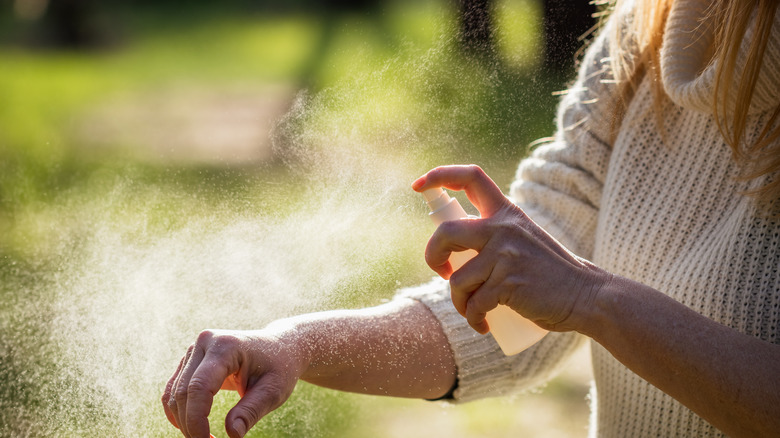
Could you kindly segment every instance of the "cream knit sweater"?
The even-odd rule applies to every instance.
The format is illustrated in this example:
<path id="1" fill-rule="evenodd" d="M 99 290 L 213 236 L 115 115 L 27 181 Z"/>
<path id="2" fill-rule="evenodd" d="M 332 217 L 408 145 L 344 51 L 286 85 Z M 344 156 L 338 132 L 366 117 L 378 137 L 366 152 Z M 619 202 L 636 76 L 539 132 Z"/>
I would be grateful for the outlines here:
<path id="1" fill-rule="evenodd" d="M 716 126 L 710 109 L 714 67 L 705 65 L 713 37 L 698 21 L 710 0 L 676 0 L 669 16 L 662 53 L 662 80 L 667 95 L 662 112 L 664 136 L 658 131 L 649 76 L 642 82 L 627 111 L 613 143 L 610 118 L 617 98 L 607 63 L 609 34 L 616 21 L 613 17 L 585 55 L 576 84 L 560 103 L 556 140 L 536 149 L 519 167 L 510 195 L 534 220 L 574 252 L 615 273 L 652 286 L 702 314 L 732 328 L 770 342 L 780 343 L 780 224 L 759 214 L 751 200 L 739 194 L 762 181 L 743 182 L 735 179 L 739 172 Z M 446 282 L 440 280 L 401 293 L 424 302 L 440 320 L 450 342 L 458 368 L 459 385 L 454 394 L 456 400 L 463 401 L 515 392 L 545 381 L 557 372 L 573 351 L 590 342 L 595 379 L 593 389 L 591 436 L 625 438 L 723 436 L 720 432 L 686 408 L 624 367 L 599 345 L 575 333 L 551 333 L 538 344 L 516 356 L 504 357 L 491 337 L 476 335 L 451 305 Z M 753 136 L 780 100 L 780 16 L 775 16 L 775 24 L 751 110 L 748 131 Z"/>

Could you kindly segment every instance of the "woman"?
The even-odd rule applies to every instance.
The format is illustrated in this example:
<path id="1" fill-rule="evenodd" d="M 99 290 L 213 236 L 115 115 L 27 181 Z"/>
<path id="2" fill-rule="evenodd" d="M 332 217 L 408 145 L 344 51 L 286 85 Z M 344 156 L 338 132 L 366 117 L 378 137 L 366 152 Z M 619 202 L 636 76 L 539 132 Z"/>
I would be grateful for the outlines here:
<path id="1" fill-rule="evenodd" d="M 376 308 L 315 314 L 280 321 L 256 332 L 202 332 L 166 386 L 163 402 L 168 418 L 187 436 L 208 436 L 207 416 L 212 396 L 221 388 L 238 390 L 243 398 L 225 419 L 229 436 L 237 437 L 286 400 L 298 379 L 347 391 L 462 401 L 515 391 L 547 379 L 582 343 L 590 343 L 595 374 L 592 437 L 681 436 L 775 436 L 780 429 L 780 209 L 780 154 L 780 19 L 776 0 L 660 0 L 619 4 L 583 58 L 578 79 L 559 107 L 557 136 L 522 162 L 511 190 L 513 205 L 478 167 L 460 166 L 436 168 L 413 183 L 415 191 L 437 186 L 465 190 L 483 218 L 445 223 L 433 234 L 425 258 L 442 277 L 450 278 L 449 251 L 473 247 L 481 253 L 450 277 L 451 292 L 443 281 L 404 291 L 393 302 Z M 500 302 L 553 332 L 518 356 L 504 357 L 491 337 L 474 334 L 488 330 L 483 314 Z"/>

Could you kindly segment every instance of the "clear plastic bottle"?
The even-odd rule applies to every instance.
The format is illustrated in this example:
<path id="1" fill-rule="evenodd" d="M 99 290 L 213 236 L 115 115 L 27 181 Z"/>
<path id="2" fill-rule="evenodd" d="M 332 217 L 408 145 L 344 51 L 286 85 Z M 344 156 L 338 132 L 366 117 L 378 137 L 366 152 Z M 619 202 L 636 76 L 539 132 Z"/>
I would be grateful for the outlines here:
<path id="1" fill-rule="evenodd" d="M 486 318 L 493 336 L 506 356 L 517 354 L 526 349 L 544 337 L 548 332 L 527 319 L 523 317 L 507 306 L 500 305 L 487 313 Z M 468 215 L 456 199 L 449 196 L 446 191 L 440 188 L 434 188 L 421 192 L 431 211 L 430 215 L 436 227 L 446 221 L 455 220 L 468 217 Z M 465 251 L 453 252 L 450 257 L 449 261 L 454 272 L 469 260 L 478 254 L 475 250 L 470 249 Z"/>

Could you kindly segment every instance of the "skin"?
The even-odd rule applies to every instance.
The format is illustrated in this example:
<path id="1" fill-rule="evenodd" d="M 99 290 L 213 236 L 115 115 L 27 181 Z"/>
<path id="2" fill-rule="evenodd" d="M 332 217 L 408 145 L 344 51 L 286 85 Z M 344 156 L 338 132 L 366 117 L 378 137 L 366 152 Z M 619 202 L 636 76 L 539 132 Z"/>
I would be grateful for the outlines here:
<path id="1" fill-rule="evenodd" d="M 484 314 L 503 303 L 549 331 L 577 331 L 593 338 L 635 373 L 673 397 L 731 437 L 775 436 L 780 424 L 780 346 L 739 333 L 702 316 L 652 288 L 612 274 L 569 252 L 507 199 L 489 177 L 477 166 L 446 166 L 432 170 L 412 184 L 418 192 L 435 186 L 464 191 L 481 213 L 481 218 L 446 222 L 437 229 L 426 248 L 426 261 L 439 275 L 450 280 L 453 304 L 475 330 L 485 334 L 489 329 Z M 169 420 L 188 437 L 208 437 L 207 417 L 213 396 L 220 388 L 239 391 L 243 398 L 226 416 L 226 429 L 230 438 L 242 437 L 246 430 L 287 399 L 299 379 L 335 389 L 365 393 L 424 398 L 440 397 L 451 387 L 456 376 L 455 362 L 439 323 L 423 304 L 400 300 L 377 308 L 314 314 L 280 321 L 256 332 L 204 331 L 190 348 L 166 387 L 162 402 Z M 454 273 L 448 262 L 450 252 L 471 248 L 480 253 Z"/>
<path id="2" fill-rule="evenodd" d="M 276 321 L 262 330 L 252 331 L 204 330 L 190 347 L 166 387 L 162 400 L 168 420 L 187 437 L 208 437 L 210 432 L 207 419 L 214 395 L 221 389 L 238 391 L 242 398 L 226 416 L 225 427 L 230 438 L 241 437 L 264 416 L 284 403 L 290 395 L 299 379 L 330 388 L 361 393 L 417 398 L 437 398 L 445 394 L 454 384 L 456 372 L 453 356 L 439 323 L 426 306 L 415 300 L 393 300 L 385 305 L 365 309 L 323 312 Z"/>

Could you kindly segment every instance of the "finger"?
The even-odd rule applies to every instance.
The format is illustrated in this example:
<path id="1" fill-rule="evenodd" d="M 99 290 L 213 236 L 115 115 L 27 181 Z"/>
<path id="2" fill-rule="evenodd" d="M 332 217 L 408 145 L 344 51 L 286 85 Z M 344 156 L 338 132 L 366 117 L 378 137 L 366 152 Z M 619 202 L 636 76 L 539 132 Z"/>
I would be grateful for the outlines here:
<path id="1" fill-rule="evenodd" d="M 210 432 L 208 418 L 212 405 L 214 397 L 221 387 L 226 378 L 238 371 L 237 363 L 230 354 L 226 355 L 214 352 L 214 349 L 210 349 L 192 375 L 187 388 L 186 425 L 189 434 L 193 436 L 208 436 Z"/>
<path id="2" fill-rule="evenodd" d="M 176 374 L 174 382 L 171 388 L 171 397 L 169 400 L 169 409 L 178 428 L 186 435 L 186 431 L 181 427 L 183 419 L 180 415 L 179 402 L 185 394 L 178 390 L 179 386 L 178 385 L 182 378 L 182 373 L 190 358 L 195 347 L 194 343 L 188 349 L 182 360 L 180 367 Z"/>
<path id="3" fill-rule="evenodd" d="M 500 189 L 493 181 L 478 165 L 452 165 L 438 167 L 430 171 L 414 182 L 412 186 L 414 190 L 419 192 L 436 187 L 443 187 L 453 190 L 464 190 L 469 200 L 479 211 L 482 217 L 490 217 L 498 211 L 511 203 L 504 195 Z"/>
<path id="4" fill-rule="evenodd" d="M 177 369 L 167 383 L 162 398 L 163 407 L 167 418 L 175 427 L 179 428 L 178 424 L 172 411 L 176 409 L 175 400 L 172 394 L 175 383 L 184 365 L 186 356 L 186 354 L 179 362 Z"/>
<path id="5" fill-rule="evenodd" d="M 204 351 L 198 344 L 194 344 L 189 350 L 187 359 L 179 378 L 175 384 L 174 395 L 177 407 L 177 415 L 176 420 L 183 434 L 187 437 L 191 437 L 187 425 L 186 416 L 188 400 L 188 389 L 191 378 L 204 356 Z"/>
<path id="6" fill-rule="evenodd" d="M 456 259 L 451 253 L 472 249 L 480 252 L 488 240 L 484 232 L 482 219 L 461 219 L 463 220 L 448 221 L 441 224 L 434 232 L 428 242 L 425 252 L 426 263 L 436 272 L 447 280 L 454 270 L 458 269 L 462 263 L 462 260 L 454 266 L 450 262 Z"/>
<path id="7" fill-rule="evenodd" d="M 492 269 L 492 264 L 486 256 L 473 259 L 450 277 L 450 287 L 451 299 L 456 309 L 462 316 L 466 316 L 469 301 L 473 293 L 484 285 L 487 280 L 491 277 Z"/>
<path id="8" fill-rule="evenodd" d="M 486 319 L 487 313 L 501 303 L 502 293 L 508 292 L 507 288 L 505 266 L 497 262 L 495 258 L 490 256 L 492 251 L 487 249 L 484 256 L 476 258 L 462 269 L 456 272 L 450 280 L 451 292 L 453 302 L 457 308 L 459 307 L 463 310 L 462 314 L 473 329 L 481 334 L 485 334 L 491 330 Z"/>
<path id="9" fill-rule="evenodd" d="M 226 416 L 225 425 L 228 435 L 232 438 L 241 438 L 261 419 L 270 412 L 283 404 L 289 396 L 293 386 L 281 375 L 273 373 L 266 373 L 257 382 L 247 389 L 245 394 Z"/>
<path id="10" fill-rule="evenodd" d="M 486 283 L 469 295 L 467 303 L 465 317 L 469 325 L 476 331 L 481 334 L 485 334 L 489 332 L 490 328 L 486 318 L 489 311 L 495 308 L 498 304 L 495 293 L 490 286 Z"/>

